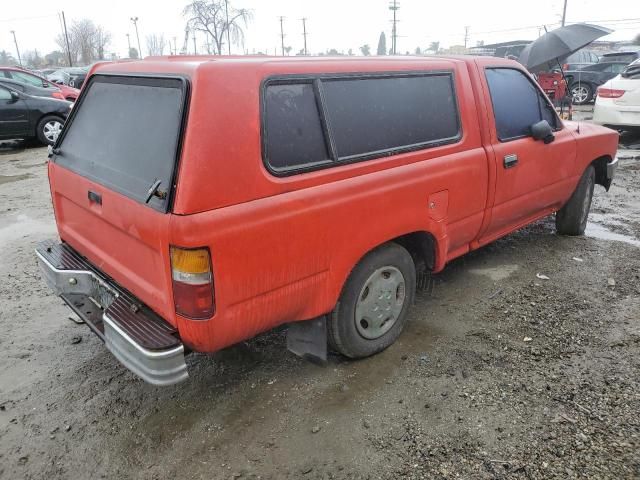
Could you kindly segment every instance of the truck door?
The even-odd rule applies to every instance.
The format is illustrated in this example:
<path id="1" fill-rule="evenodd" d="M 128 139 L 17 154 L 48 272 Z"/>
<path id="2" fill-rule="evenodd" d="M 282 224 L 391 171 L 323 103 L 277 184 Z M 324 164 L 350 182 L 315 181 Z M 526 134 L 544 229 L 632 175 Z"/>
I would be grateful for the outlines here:
<path id="1" fill-rule="evenodd" d="M 28 133 L 29 118 L 27 106 L 24 100 L 20 98 L 16 98 L 16 94 L 6 88 L 0 86 L 0 136 L 6 138 L 19 137 Z"/>
<path id="2" fill-rule="evenodd" d="M 491 147 L 495 153 L 496 171 L 495 197 L 488 226 L 480 243 L 486 243 L 526 223 L 546 210 L 550 212 L 564 200 L 575 175 L 575 140 L 572 132 L 562 124 L 550 102 L 530 76 L 516 67 L 486 67 L 480 69 L 485 90 L 485 100 L 490 113 Z M 540 140 L 534 140 L 530 133 L 531 125 L 546 119 L 554 130 L 554 142 L 546 144 Z"/>

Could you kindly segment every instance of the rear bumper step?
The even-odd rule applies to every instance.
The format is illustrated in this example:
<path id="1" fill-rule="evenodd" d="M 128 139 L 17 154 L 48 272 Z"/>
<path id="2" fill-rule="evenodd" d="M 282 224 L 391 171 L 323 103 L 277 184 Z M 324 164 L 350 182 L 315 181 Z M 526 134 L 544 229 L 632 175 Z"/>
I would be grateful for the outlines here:
<path id="1" fill-rule="evenodd" d="M 185 360 L 185 349 L 179 338 L 177 330 L 143 304 L 138 299 L 96 268 L 69 246 L 52 241 L 46 241 L 37 246 L 36 254 L 47 283 L 91 329 L 104 341 L 106 346 L 123 365 L 147 382 L 156 385 L 169 385 L 185 380 L 188 376 Z"/>

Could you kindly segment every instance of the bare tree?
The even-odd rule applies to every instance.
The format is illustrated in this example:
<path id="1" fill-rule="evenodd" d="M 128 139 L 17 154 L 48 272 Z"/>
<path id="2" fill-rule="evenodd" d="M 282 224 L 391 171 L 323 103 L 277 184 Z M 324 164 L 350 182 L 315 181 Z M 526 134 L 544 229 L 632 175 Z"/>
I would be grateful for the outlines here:
<path id="1" fill-rule="evenodd" d="M 231 43 L 237 45 L 244 42 L 244 32 L 243 27 L 246 27 L 251 17 L 251 12 L 246 9 L 237 9 L 226 3 L 225 0 L 194 0 L 183 9 L 183 15 L 187 18 L 187 22 L 190 29 L 203 32 L 207 39 L 207 45 L 211 44 L 211 49 L 214 54 L 222 54 L 223 47 L 228 37 Z M 228 23 L 227 20 L 227 8 L 228 10 Z"/>
<path id="2" fill-rule="evenodd" d="M 163 34 L 157 34 L 153 33 L 155 34 L 148 35 L 146 39 L 147 48 L 150 56 L 159 56 L 163 55 L 166 46 L 166 42 L 165 38 Z"/>
<path id="3" fill-rule="evenodd" d="M 69 48 L 72 59 L 76 62 L 80 62 L 84 64 L 89 64 L 98 59 L 104 58 L 105 54 L 105 48 L 109 43 L 112 35 L 101 26 L 96 26 L 93 21 L 86 19 L 72 22 L 71 24 L 68 30 L 69 44 Z M 56 36 L 56 42 L 61 49 L 66 52 L 67 48 L 66 40 L 63 35 Z"/>
<path id="4" fill-rule="evenodd" d="M 45 63 L 44 59 L 39 54 L 37 50 L 28 50 L 23 53 L 23 62 L 29 67 L 37 69 L 43 67 Z"/>
<path id="5" fill-rule="evenodd" d="M 105 59 L 105 47 L 110 43 L 111 39 L 111 34 L 105 30 L 103 27 L 98 25 L 95 29 L 94 38 L 94 42 L 95 54 L 97 55 L 97 59 Z"/>
<path id="6" fill-rule="evenodd" d="M 11 66 L 16 64 L 17 63 L 14 57 L 8 52 L 4 50 L 0 51 L 0 65 L 5 66 Z"/>

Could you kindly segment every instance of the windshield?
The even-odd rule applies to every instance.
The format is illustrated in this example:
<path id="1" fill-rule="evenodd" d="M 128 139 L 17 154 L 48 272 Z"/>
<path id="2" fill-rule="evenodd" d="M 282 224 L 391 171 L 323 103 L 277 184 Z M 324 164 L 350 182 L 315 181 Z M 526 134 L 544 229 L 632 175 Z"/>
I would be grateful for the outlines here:
<path id="1" fill-rule="evenodd" d="M 93 77 L 74 110 L 72 117 L 57 146 L 58 153 L 55 158 L 55 162 L 108 188 L 123 194 L 141 203 L 147 203 L 158 211 L 167 211 L 178 149 L 185 99 L 185 81 L 177 78 L 153 78 L 97 75 Z"/>

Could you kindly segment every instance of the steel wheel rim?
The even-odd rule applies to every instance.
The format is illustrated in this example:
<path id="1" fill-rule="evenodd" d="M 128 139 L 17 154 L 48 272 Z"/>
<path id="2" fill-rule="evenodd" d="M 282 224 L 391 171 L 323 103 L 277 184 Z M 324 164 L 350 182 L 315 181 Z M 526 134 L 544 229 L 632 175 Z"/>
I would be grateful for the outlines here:
<path id="1" fill-rule="evenodd" d="M 588 98 L 588 96 L 589 96 L 587 87 L 583 86 L 579 86 L 572 89 L 572 97 L 574 102 L 577 103 L 581 103 L 585 102 Z"/>
<path id="2" fill-rule="evenodd" d="M 402 311 L 406 297 L 405 279 L 401 271 L 393 266 L 384 266 L 374 271 L 365 282 L 359 294 L 356 305 L 354 321 L 358 332 L 364 339 L 374 340 L 383 336 L 395 325 Z"/>
<path id="3" fill-rule="evenodd" d="M 62 128 L 62 123 L 58 121 L 52 120 L 45 124 L 43 129 L 43 133 L 46 139 L 51 142 L 55 142 L 59 135 Z"/>

